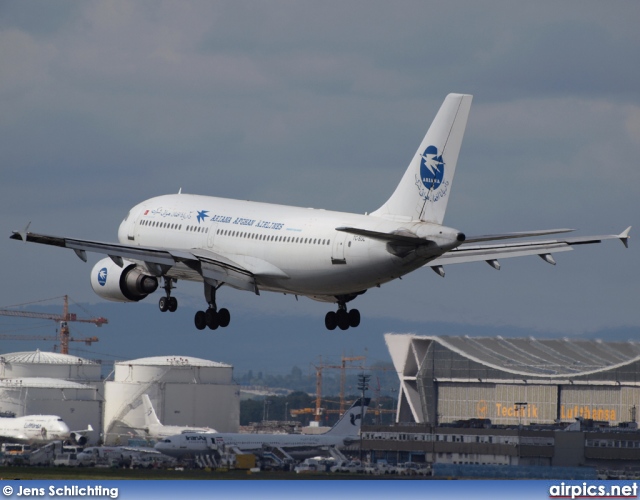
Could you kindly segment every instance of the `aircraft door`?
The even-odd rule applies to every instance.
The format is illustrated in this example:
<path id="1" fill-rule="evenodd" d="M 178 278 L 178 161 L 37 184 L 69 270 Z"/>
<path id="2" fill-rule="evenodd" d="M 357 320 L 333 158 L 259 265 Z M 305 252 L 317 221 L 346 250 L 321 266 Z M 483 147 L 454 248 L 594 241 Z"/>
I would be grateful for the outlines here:
<path id="1" fill-rule="evenodd" d="M 119 237 L 121 237 L 124 227 L 126 227 L 126 233 L 128 241 L 135 241 L 138 234 L 138 220 L 140 217 L 141 211 L 138 209 L 132 209 L 129 213 L 123 222 L 120 227 L 119 233 Z"/>
<path id="2" fill-rule="evenodd" d="M 207 235 L 207 245 L 208 249 L 213 250 L 215 242 L 215 238 L 218 226 L 218 224 L 216 223 L 212 223 L 209 227 L 209 229 Z"/>
<path id="3" fill-rule="evenodd" d="M 332 250 L 332 255 L 331 260 L 332 264 L 346 264 L 345 251 L 346 241 L 349 234 L 342 232 L 336 232 L 334 238 Z"/>

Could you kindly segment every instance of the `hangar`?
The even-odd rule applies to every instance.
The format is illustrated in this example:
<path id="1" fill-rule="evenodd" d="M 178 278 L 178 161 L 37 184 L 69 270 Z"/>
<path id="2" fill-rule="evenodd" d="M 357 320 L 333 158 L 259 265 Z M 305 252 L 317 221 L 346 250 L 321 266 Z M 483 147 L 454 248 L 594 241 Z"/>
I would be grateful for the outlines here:
<path id="1" fill-rule="evenodd" d="M 636 410 L 640 402 L 640 342 L 607 342 L 599 340 L 445 336 L 420 336 L 413 334 L 385 334 L 385 340 L 400 380 L 399 395 L 396 422 L 438 425 L 469 419 L 490 419 L 493 424 L 506 425 L 551 424 L 557 422 L 573 422 L 579 417 L 616 425 L 622 422 L 636 422 Z"/>

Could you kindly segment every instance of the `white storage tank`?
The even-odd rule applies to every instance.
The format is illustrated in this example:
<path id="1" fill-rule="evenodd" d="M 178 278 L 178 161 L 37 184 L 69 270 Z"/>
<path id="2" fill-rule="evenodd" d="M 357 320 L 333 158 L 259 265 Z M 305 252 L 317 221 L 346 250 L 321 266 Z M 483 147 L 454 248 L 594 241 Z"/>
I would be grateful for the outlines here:
<path id="1" fill-rule="evenodd" d="M 96 382 L 101 381 L 101 364 L 71 355 L 36 350 L 37 351 L 9 353 L 0 356 L 0 379 L 30 377 L 42 377 L 83 382 Z"/>
<path id="2" fill-rule="evenodd" d="M 32 351 L 11 353 L 0 355 L 0 411 L 13 413 L 17 416 L 40 414 L 58 415 L 67 423 L 71 430 L 84 430 L 90 425 L 96 430 L 87 434 L 90 443 L 98 442 L 103 420 L 103 383 L 101 379 L 101 364 L 71 355 L 36 350 Z"/>
<path id="3" fill-rule="evenodd" d="M 143 394 L 148 394 L 160 420 L 165 425 L 210 427 L 222 432 L 237 432 L 239 425 L 240 398 L 238 385 L 233 381 L 233 367 L 227 364 L 191 357 L 169 356 L 159 356 L 115 363 L 114 380 L 105 382 L 104 444 L 126 443 L 132 435 L 146 438 L 144 415 L 141 400 Z"/>

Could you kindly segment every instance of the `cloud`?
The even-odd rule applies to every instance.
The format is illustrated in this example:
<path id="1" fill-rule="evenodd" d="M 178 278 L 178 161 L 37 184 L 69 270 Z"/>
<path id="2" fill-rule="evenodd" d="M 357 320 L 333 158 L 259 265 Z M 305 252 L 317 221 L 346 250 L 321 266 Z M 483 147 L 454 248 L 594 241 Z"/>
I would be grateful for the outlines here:
<path id="1" fill-rule="evenodd" d="M 0 8 L 0 113 L 1 184 L 0 223 L 5 235 L 32 220 L 35 231 L 113 241 L 119 223 L 130 207 L 149 196 L 178 191 L 358 212 L 373 211 L 389 197 L 447 92 L 471 92 L 475 97 L 445 222 L 470 234 L 568 226 L 599 234 L 623 230 L 639 212 L 637 159 L 640 154 L 639 67 L 635 62 L 640 45 L 637 3 L 608 4 L 584 1 L 578 11 L 572 3 L 545 2 L 515 7 L 507 2 L 289 2 L 58 2 L 39 5 L 6 0 Z M 489 267 L 448 269 L 444 282 L 428 270 L 357 299 L 363 314 L 420 316 L 425 303 L 435 305 L 429 316 L 466 323 L 478 321 L 577 330 L 597 324 L 640 324 L 638 313 L 626 298 L 638 296 L 639 271 L 633 252 L 605 246 L 594 253 L 573 252 L 558 269 L 524 265 L 522 273 L 504 272 L 520 264 L 510 263 L 496 276 Z M 0 304 L 66 292 L 91 297 L 86 277 L 89 271 L 73 254 L 6 241 L 2 256 L 10 263 Z M 46 274 L 34 292 L 31 274 Z M 323 307 L 313 303 L 302 308 L 306 315 Z M 239 299 L 247 308 L 260 308 L 255 300 Z"/>

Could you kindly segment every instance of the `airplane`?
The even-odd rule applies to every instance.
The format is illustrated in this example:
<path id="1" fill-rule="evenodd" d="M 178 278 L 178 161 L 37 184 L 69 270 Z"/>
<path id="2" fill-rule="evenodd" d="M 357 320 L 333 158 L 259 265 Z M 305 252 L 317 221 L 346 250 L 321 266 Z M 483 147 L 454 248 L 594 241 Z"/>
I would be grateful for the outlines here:
<path id="1" fill-rule="evenodd" d="M 148 395 L 144 393 L 141 397 L 145 414 L 145 427 L 144 429 L 148 436 L 154 439 L 160 439 L 182 433 L 188 432 L 217 433 L 215 429 L 204 427 L 205 428 L 198 427 L 167 425 L 163 425 L 158 418 L 154 408 Z"/>
<path id="2" fill-rule="evenodd" d="M 159 300 L 159 310 L 174 312 L 179 303 L 171 293 L 178 279 L 203 282 L 207 309 L 196 312 L 194 322 L 197 329 L 228 327 L 231 316 L 227 308 L 218 308 L 216 297 L 218 289 L 224 285 L 258 294 L 268 291 L 307 297 L 319 301 L 337 304 L 337 311 L 329 311 L 325 317 L 325 327 L 330 330 L 357 327 L 362 319 L 358 309 L 348 309 L 347 304 L 373 287 L 378 287 L 420 268 L 428 267 L 444 278 L 444 265 L 486 260 L 495 270 L 500 268 L 499 259 L 535 255 L 554 265 L 553 253 L 573 250 L 574 246 L 619 238 L 627 248 L 630 228 L 617 235 L 568 237 L 503 243 L 503 240 L 566 233 L 573 229 L 556 229 L 473 236 L 443 224 L 472 98 L 465 94 L 448 94 L 393 194 L 381 207 L 371 213 L 356 214 L 181 193 L 159 196 L 141 202 L 130 210 L 118 229 L 118 244 L 30 233 L 29 225 L 22 231 L 13 231 L 9 238 L 72 249 L 86 263 L 88 251 L 106 255 L 91 270 L 91 287 L 102 299 L 136 303 L 156 291 L 162 279 L 165 294 Z"/>
<path id="3" fill-rule="evenodd" d="M 71 431 L 61 417 L 53 415 L 28 415 L 19 417 L 0 417 L 0 439 L 9 441 L 13 441 L 29 443 L 47 443 L 56 440 L 65 440 L 71 438 Z"/>
<path id="4" fill-rule="evenodd" d="M 167 438 L 155 444 L 155 449 L 162 453 L 179 459 L 193 457 L 209 453 L 216 450 L 233 451 L 237 453 L 253 453 L 261 456 L 265 451 L 273 449 L 279 450 L 286 456 L 296 457 L 300 458 L 313 456 L 321 449 L 327 449 L 334 448 L 338 450 L 360 440 L 359 434 L 363 417 L 370 403 L 370 398 L 361 399 L 355 401 L 352 405 L 331 429 L 324 433 L 315 435 L 292 434 L 194 433 L 184 433 Z"/>

